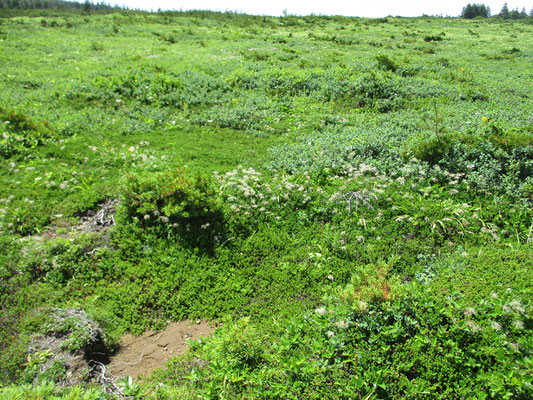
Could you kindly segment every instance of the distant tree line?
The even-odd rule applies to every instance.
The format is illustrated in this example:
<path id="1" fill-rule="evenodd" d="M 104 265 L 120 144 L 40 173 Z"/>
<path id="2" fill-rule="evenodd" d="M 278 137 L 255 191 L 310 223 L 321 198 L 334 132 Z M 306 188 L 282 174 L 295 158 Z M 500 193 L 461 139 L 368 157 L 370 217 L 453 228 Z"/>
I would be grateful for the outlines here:
<path id="1" fill-rule="evenodd" d="M 491 16 L 491 12 L 490 7 L 486 6 L 483 4 L 469 4 L 462 9 L 461 17 L 467 19 L 472 19 L 477 17 L 486 18 Z M 511 11 L 509 9 L 507 3 L 505 3 L 500 13 L 495 16 L 504 19 L 518 19 L 527 18 L 528 15 L 524 7 L 521 12 L 517 8 Z M 530 12 L 529 17 L 533 16 L 533 8 Z"/>
<path id="2" fill-rule="evenodd" d="M 59 0 L 0 0 L 0 9 L 19 9 L 23 10 L 38 9 L 58 9 L 62 10 L 73 9 L 78 9 L 87 11 L 92 10 L 101 10 L 120 9 L 120 6 L 112 6 L 108 5 L 103 2 L 98 3 L 94 3 L 87 1 L 83 3 L 79 2 Z"/>
<path id="3" fill-rule="evenodd" d="M 506 2 L 502 8 L 502 9 L 498 15 L 500 17 L 504 19 L 519 19 L 526 18 L 529 16 L 528 15 L 525 8 L 524 8 L 520 11 L 519 12 L 517 8 L 511 11 L 509 9 L 507 4 Z M 533 16 L 533 9 L 532 9 L 529 14 L 530 17 Z"/>
<path id="4" fill-rule="evenodd" d="M 21 10 L 42 9 L 53 9 L 60 10 L 77 9 L 86 11 L 93 10 L 108 10 L 127 9 L 127 7 L 123 8 L 119 6 L 111 6 L 103 2 L 95 3 L 86 0 L 82 2 L 60 0 L 0 0 L 0 9 L 17 9 Z M 480 4 L 473 4 L 469 3 L 462 9 L 461 17 L 467 19 L 472 19 L 477 17 L 486 18 L 491 16 L 491 12 L 490 7 Z M 524 7 L 520 12 L 517 8 L 510 11 L 506 2 L 501 11 L 495 16 L 504 19 L 520 19 L 529 17 L 533 17 L 533 8 L 528 15 Z"/>

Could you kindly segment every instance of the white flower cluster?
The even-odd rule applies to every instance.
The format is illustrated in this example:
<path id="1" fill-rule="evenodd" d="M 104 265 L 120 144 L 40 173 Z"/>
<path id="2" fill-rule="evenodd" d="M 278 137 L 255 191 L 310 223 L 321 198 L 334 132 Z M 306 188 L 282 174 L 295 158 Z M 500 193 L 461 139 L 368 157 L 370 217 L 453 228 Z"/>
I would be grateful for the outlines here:
<path id="1" fill-rule="evenodd" d="M 238 168 L 223 175 L 215 173 L 215 177 L 220 185 L 219 192 L 234 213 L 246 216 L 260 216 L 275 217 L 286 208 L 295 209 L 302 208 L 311 200 L 321 193 L 322 189 L 315 187 L 311 184 L 309 175 L 301 177 L 276 175 L 270 180 L 264 179 L 261 173 L 251 168 L 246 169 L 240 165 Z"/>

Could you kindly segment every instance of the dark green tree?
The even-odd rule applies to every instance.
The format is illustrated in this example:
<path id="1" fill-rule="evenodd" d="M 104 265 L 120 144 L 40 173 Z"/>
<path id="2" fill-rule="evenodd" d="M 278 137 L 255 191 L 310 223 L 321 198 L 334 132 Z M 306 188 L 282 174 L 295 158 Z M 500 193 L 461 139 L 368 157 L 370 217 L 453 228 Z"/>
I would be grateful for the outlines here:
<path id="1" fill-rule="evenodd" d="M 490 13 L 490 8 L 486 6 L 483 4 L 472 4 L 467 4 L 463 9 L 461 15 L 462 18 L 471 19 L 478 17 L 481 17 L 486 18 L 490 16 L 491 12 Z"/>
<path id="2" fill-rule="evenodd" d="M 92 7 L 92 6 L 89 0 L 85 0 L 84 4 L 83 5 L 83 11 L 89 13 Z"/>
<path id="3" fill-rule="evenodd" d="M 499 16 L 505 19 L 508 19 L 510 15 L 509 9 L 507 3 L 505 3 L 501 10 L 499 14 Z"/>
<path id="4" fill-rule="evenodd" d="M 510 19 L 512 19 L 514 20 L 522 18 L 520 13 L 517 8 L 511 11 L 510 11 L 509 15 Z"/>
<path id="5" fill-rule="evenodd" d="M 113 7 L 105 4 L 104 2 L 96 3 L 92 3 L 88 1 L 84 3 L 77 1 L 53 0 L 0 0 L 0 9 L 55 9 L 59 10 L 74 9 L 80 9 L 85 11 L 92 10 L 106 10 L 121 9 L 117 6 Z"/>

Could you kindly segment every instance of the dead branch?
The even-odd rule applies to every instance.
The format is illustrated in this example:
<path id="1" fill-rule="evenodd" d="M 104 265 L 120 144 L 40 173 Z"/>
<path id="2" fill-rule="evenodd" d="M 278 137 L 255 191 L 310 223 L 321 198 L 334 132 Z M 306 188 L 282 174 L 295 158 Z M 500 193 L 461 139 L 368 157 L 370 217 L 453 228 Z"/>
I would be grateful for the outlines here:
<path id="1" fill-rule="evenodd" d="M 116 383 L 116 379 L 110 376 L 106 376 L 107 372 L 105 365 L 97 361 L 92 360 L 91 362 L 92 366 L 91 373 L 95 378 L 105 392 L 119 397 L 123 399 L 130 399 L 134 396 L 125 396 L 122 390 Z"/>
<path id="2" fill-rule="evenodd" d="M 352 208 L 352 204 L 356 203 L 355 204 L 355 212 L 358 212 L 359 205 L 361 204 L 366 207 L 370 209 L 374 209 L 372 205 L 368 202 L 373 196 L 362 193 L 358 191 L 349 191 L 349 192 L 342 194 L 338 200 L 337 198 L 337 202 L 342 201 L 348 204 L 348 213 L 350 213 Z"/>

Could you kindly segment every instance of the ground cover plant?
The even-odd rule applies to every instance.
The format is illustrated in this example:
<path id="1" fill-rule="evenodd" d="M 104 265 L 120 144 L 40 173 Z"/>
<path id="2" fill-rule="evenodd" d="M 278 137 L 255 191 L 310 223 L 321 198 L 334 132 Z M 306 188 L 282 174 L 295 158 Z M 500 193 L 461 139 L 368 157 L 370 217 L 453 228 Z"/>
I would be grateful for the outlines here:
<path id="1" fill-rule="evenodd" d="M 243 398 L 303 399 L 532 398 L 533 121 L 532 90 L 533 27 L 528 19 L 393 18 L 375 19 L 317 16 L 256 17 L 233 13 L 58 10 L 0 11 L 0 181 L 4 189 L 0 199 L 0 398 L 99 399 L 126 396 L 157 399 L 194 398 L 224 399 Z M 96 331 L 106 357 L 113 352 L 123 332 L 139 333 L 192 317 L 222 323 L 211 338 L 192 344 L 186 356 L 169 359 L 167 367 L 142 380 L 105 380 L 105 359 L 93 359 L 85 380 L 68 387 L 68 357 L 84 357 Z M 70 322 L 60 331 L 67 339 L 57 352 L 31 344 L 47 335 L 57 313 L 80 316 L 83 323 Z"/>

